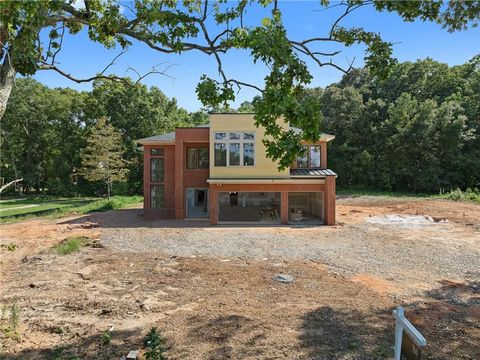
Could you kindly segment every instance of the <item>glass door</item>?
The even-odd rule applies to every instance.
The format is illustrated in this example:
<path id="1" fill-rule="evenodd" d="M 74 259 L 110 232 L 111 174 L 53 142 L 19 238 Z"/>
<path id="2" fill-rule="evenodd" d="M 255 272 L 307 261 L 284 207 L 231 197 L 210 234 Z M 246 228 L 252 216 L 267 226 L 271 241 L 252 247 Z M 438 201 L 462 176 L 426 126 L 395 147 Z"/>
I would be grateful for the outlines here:
<path id="1" fill-rule="evenodd" d="M 187 217 L 192 218 L 199 218 L 208 217 L 208 189 L 192 189 L 190 188 L 186 190 L 187 213 Z"/>

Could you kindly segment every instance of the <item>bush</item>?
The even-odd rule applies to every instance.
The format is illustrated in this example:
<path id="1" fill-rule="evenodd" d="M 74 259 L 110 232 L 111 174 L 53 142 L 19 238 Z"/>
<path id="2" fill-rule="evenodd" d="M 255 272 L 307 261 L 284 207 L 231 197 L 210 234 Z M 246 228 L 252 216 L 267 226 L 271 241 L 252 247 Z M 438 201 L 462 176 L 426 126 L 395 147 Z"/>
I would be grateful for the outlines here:
<path id="1" fill-rule="evenodd" d="M 457 201 L 468 201 L 480 203 L 480 190 L 476 188 L 472 190 L 471 188 L 468 188 L 464 191 L 458 188 L 455 189 L 445 193 L 441 192 L 440 197 L 445 199 Z"/>
<path id="2" fill-rule="evenodd" d="M 144 339 L 144 346 L 148 349 L 145 353 L 145 360 L 167 360 L 164 354 L 164 343 L 165 341 L 163 337 L 159 335 L 156 327 L 152 327 L 149 332 Z"/>

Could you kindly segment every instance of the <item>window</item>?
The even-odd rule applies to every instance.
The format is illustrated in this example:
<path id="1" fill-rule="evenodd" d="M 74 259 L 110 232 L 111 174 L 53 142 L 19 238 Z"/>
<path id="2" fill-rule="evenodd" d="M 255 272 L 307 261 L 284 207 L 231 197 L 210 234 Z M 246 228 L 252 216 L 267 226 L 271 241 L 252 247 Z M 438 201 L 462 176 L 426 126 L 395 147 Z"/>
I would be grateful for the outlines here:
<path id="1" fill-rule="evenodd" d="M 297 158 L 297 167 L 300 168 L 308 168 L 308 151 L 307 146 L 303 145 L 304 150 L 304 154 L 299 155 Z"/>
<path id="2" fill-rule="evenodd" d="M 198 169 L 196 168 L 204 169 L 209 167 L 208 156 L 208 148 L 187 148 L 187 168 L 190 169 Z"/>
<path id="3" fill-rule="evenodd" d="M 297 156 L 297 168 L 321 168 L 321 145 L 303 145 L 304 149 L 305 149 L 305 153 Z"/>
<path id="4" fill-rule="evenodd" d="M 165 169 L 164 164 L 164 157 L 165 153 L 163 148 L 154 148 L 150 150 L 151 159 L 150 157 L 150 180 L 152 183 L 150 186 L 150 209 L 157 209 L 165 207 L 164 200 L 164 173 Z"/>
<path id="5" fill-rule="evenodd" d="M 229 146 L 229 166 L 239 166 L 240 164 L 240 143 L 230 143 Z"/>
<path id="6" fill-rule="evenodd" d="M 214 162 L 215 166 L 226 166 L 226 144 L 224 143 L 215 143 L 214 146 L 214 155 L 215 159 Z"/>
<path id="7" fill-rule="evenodd" d="M 255 144 L 255 136 L 254 132 L 215 132 L 214 155 L 215 155 L 214 166 L 254 166 L 255 160 L 255 150 L 254 152 Z"/>
<path id="8" fill-rule="evenodd" d="M 205 169 L 206 167 L 208 170 L 209 166 L 209 149 L 207 148 L 199 148 L 198 151 L 198 167 L 201 168 Z"/>
<path id="9" fill-rule="evenodd" d="M 246 166 L 253 166 L 254 164 L 254 144 L 252 143 L 246 143 L 244 144 L 243 161 L 243 165 Z"/>
<path id="10" fill-rule="evenodd" d="M 152 185 L 150 195 L 151 193 L 151 202 L 150 207 L 153 209 L 163 208 L 164 206 L 164 186 L 162 185 Z"/>
<path id="11" fill-rule="evenodd" d="M 151 182 L 163 182 L 164 180 L 164 159 L 162 158 L 152 158 L 150 159 L 151 163 Z"/>
<path id="12" fill-rule="evenodd" d="M 150 155 L 153 156 L 164 156 L 164 149 L 162 148 L 154 148 L 150 150 Z"/>
<path id="13" fill-rule="evenodd" d="M 311 147 L 310 145 L 310 168 L 320 168 L 320 159 L 321 157 L 320 146 L 316 145 L 312 145 Z"/>

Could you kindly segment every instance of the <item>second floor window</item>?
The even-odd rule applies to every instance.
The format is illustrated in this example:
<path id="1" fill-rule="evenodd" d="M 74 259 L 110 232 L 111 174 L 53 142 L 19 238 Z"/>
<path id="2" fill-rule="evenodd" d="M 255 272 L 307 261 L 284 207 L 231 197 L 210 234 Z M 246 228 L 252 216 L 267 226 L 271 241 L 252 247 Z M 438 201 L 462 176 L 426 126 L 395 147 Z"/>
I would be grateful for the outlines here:
<path id="1" fill-rule="evenodd" d="M 321 145 L 304 145 L 304 154 L 299 155 L 297 158 L 297 168 L 321 168 Z"/>
<path id="2" fill-rule="evenodd" d="M 214 147 L 214 166 L 254 166 L 255 160 L 255 136 L 254 132 L 215 132 Z"/>
<path id="3" fill-rule="evenodd" d="M 193 148 L 187 148 L 187 168 L 190 169 L 205 169 L 209 168 L 209 163 L 208 148 L 204 147 L 200 148 L 195 148 L 191 147 Z"/>

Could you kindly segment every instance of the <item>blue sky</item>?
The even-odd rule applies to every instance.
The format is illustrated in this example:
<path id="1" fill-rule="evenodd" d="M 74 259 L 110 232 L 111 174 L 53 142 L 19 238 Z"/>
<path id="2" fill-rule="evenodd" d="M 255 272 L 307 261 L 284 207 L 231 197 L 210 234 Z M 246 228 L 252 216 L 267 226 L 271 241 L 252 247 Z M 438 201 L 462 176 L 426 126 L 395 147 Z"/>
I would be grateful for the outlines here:
<path id="1" fill-rule="evenodd" d="M 395 14 L 377 12 L 371 8 L 360 8 L 342 21 L 342 26 L 361 26 L 370 31 L 379 32 L 383 39 L 394 43 L 394 56 L 400 61 L 412 61 L 429 57 L 435 60 L 453 65 L 461 64 L 480 52 L 480 32 L 478 28 L 461 32 L 449 33 L 436 24 L 419 22 L 405 23 Z M 166 55 L 155 51 L 140 43 L 134 43 L 127 53 L 118 59 L 111 71 L 123 76 L 129 65 L 142 73 L 147 72 L 152 66 L 163 63 L 174 64 L 167 72 L 174 79 L 158 75 L 153 75 L 141 81 L 146 85 L 159 87 L 167 96 L 176 98 L 179 105 L 190 111 L 197 111 L 202 106 L 196 97 L 195 87 L 203 73 L 216 78 L 218 74 L 214 58 L 199 52 L 189 52 L 178 55 Z M 79 34 L 66 37 L 62 51 L 56 60 L 60 62 L 59 67 L 78 78 L 89 77 L 102 70 L 121 49 L 107 50 L 100 45 L 93 43 L 88 39 L 84 31 Z M 290 38 L 300 40 L 316 36 L 325 36 L 330 26 L 339 14 L 340 8 L 322 11 L 318 1 L 281 1 L 280 6 L 285 24 Z M 253 64 L 248 52 L 242 51 L 233 51 L 222 57 L 227 76 L 262 86 L 266 70 L 262 64 Z M 40 71 L 33 77 L 49 87 L 69 87 L 81 90 L 89 90 L 92 84 L 77 84 L 51 71 Z M 307 61 L 313 77 L 312 86 L 326 86 L 341 79 L 342 73 L 332 68 L 320 68 L 312 62 Z M 351 46 L 335 57 L 334 61 L 342 65 L 355 58 L 355 66 L 363 66 L 364 46 Z M 259 24 L 266 13 L 260 9 L 255 9 L 248 12 L 247 17 L 249 26 Z M 243 100 L 251 100 L 257 93 L 253 90 L 243 88 L 238 94 L 233 107 L 237 107 Z M 317 48 L 327 51 L 335 48 L 322 44 Z M 134 73 L 129 74 L 134 77 Z"/>

